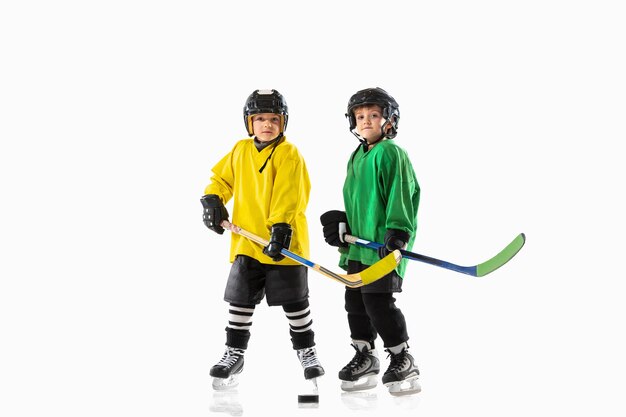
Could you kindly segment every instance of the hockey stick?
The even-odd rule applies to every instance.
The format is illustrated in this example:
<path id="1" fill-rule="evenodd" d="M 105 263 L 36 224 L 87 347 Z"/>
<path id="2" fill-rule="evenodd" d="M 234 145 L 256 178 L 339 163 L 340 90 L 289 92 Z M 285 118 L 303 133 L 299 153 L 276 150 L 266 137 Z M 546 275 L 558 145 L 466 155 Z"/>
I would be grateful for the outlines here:
<path id="1" fill-rule="evenodd" d="M 286 249 L 282 249 L 281 254 L 303 265 L 315 270 L 325 276 L 335 280 L 349 287 L 354 288 L 369 284 L 383 277 L 391 272 L 396 268 L 402 257 L 399 250 L 394 251 L 382 259 L 361 272 L 353 274 L 337 274 L 327 269 L 322 266 L 304 258 Z M 267 246 L 269 242 L 261 237 L 245 230 L 225 220 L 220 223 L 222 227 L 229 230 L 234 233 L 241 235 L 263 246 Z"/>
<path id="2" fill-rule="evenodd" d="M 415 260 L 440 267 L 476 277 L 482 277 L 494 271 L 505 264 L 517 254 L 525 244 L 525 237 L 524 233 L 520 233 L 516 238 L 496 255 L 490 259 L 477 265 L 471 266 L 461 266 L 445 261 L 416 253 L 400 249 L 400 252 L 404 258 Z M 345 234 L 344 240 L 349 243 L 374 249 L 385 246 L 379 243 L 368 241 L 357 237 Z"/>

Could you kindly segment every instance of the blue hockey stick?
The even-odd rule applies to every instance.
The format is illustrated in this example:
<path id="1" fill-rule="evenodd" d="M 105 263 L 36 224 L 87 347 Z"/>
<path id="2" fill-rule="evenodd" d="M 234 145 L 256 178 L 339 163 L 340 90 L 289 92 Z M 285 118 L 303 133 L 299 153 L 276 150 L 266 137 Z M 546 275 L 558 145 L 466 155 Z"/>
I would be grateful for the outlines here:
<path id="1" fill-rule="evenodd" d="M 411 259 L 476 277 L 482 277 L 494 271 L 506 263 L 516 255 L 525 244 L 525 237 L 524 233 L 520 233 L 514 240 L 496 255 L 490 259 L 480 264 L 472 266 L 462 266 L 449 262 L 401 249 L 400 252 L 403 258 Z M 377 250 L 379 248 L 385 246 L 380 243 L 368 241 L 364 239 L 346 234 L 343 239 L 349 243 Z"/>

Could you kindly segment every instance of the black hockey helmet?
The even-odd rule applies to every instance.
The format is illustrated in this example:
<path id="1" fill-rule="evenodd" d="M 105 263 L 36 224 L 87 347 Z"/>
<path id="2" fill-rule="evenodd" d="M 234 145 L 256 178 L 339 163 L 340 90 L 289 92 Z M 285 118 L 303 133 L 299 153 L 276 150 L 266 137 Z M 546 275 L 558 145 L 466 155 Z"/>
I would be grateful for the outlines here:
<path id="1" fill-rule="evenodd" d="M 400 117 L 399 106 L 395 99 L 384 90 L 381 87 L 363 89 L 357 92 L 349 99 L 346 116 L 349 121 L 349 130 L 356 135 L 354 131 L 356 127 L 356 121 L 354 113 L 355 108 L 365 105 L 377 105 L 381 107 L 383 112 L 382 116 L 386 121 L 382 128 L 385 133 L 386 125 L 390 125 L 391 129 L 384 135 L 388 138 L 394 138 L 397 134 L 398 125 Z"/>
<path id="2" fill-rule="evenodd" d="M 252 119 L 251 115 L 262 113 L 270 113 L 279 114 L 281 118 L 280 134 L 286 130 L 288 118 L 288 109 L 287 104 L 283 96 L 276 90 L 255 90 L 247 99 L 243 109 L 244 122 L 249 136 L 253 137 Z"/>

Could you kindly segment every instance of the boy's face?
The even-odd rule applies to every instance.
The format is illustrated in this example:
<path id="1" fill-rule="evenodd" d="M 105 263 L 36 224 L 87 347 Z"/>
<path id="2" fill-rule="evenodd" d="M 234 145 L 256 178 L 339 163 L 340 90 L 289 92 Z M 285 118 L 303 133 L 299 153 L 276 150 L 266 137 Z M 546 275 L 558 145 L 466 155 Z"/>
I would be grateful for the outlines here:
<path id="1" fill-rule="evenodd" d="M 354 111 L 356 121 L 357 133 L 369 143 L 374 143 L 382 136 L 382 127 L 384 120 L 382 116 L 382 108 L 377 105 L 366 105 L 368 106 L 357 107 Z"/>
<path id="2" fill-rule="evenodd" d="M 281 126 L 281 116 L 273 113 L 260 113 L 252 116 L 252 122 L 253 132 L 256 138 L 261 142 L 266 142 L 276 138 L 279 135 Z"/>

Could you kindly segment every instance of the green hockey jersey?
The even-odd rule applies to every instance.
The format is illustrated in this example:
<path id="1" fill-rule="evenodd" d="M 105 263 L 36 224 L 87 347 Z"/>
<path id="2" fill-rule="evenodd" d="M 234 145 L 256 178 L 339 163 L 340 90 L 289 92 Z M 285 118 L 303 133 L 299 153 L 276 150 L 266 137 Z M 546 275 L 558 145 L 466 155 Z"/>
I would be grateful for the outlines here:
<path id="1" fill-rule="evenodd" d="M 415 237 L 417 226 L 417 213 L 420 196 L 420 189 L 411 163 L 405 150 L 396 145 L 393 140 L 383 140 L 365 153 L 361 147 L 352 155 L 347 167 L 347 173 L 343 189 L 344 204 L 349 226 L 353 235 L 372 241 L 383 243 L 387 229 L 397 229 L 409 233 L 411 237 L 406 250 L 411 250 Z M 372 265 L 380 259 L 376 250 L 351 244 L 348 248 L 341 250 L 340 267 L 347 269 L 348 260 L 358 261 L 366 265 Z M 406 269 L 407 261 L 403 260 L 396 269 L 402 278 Z"/>

